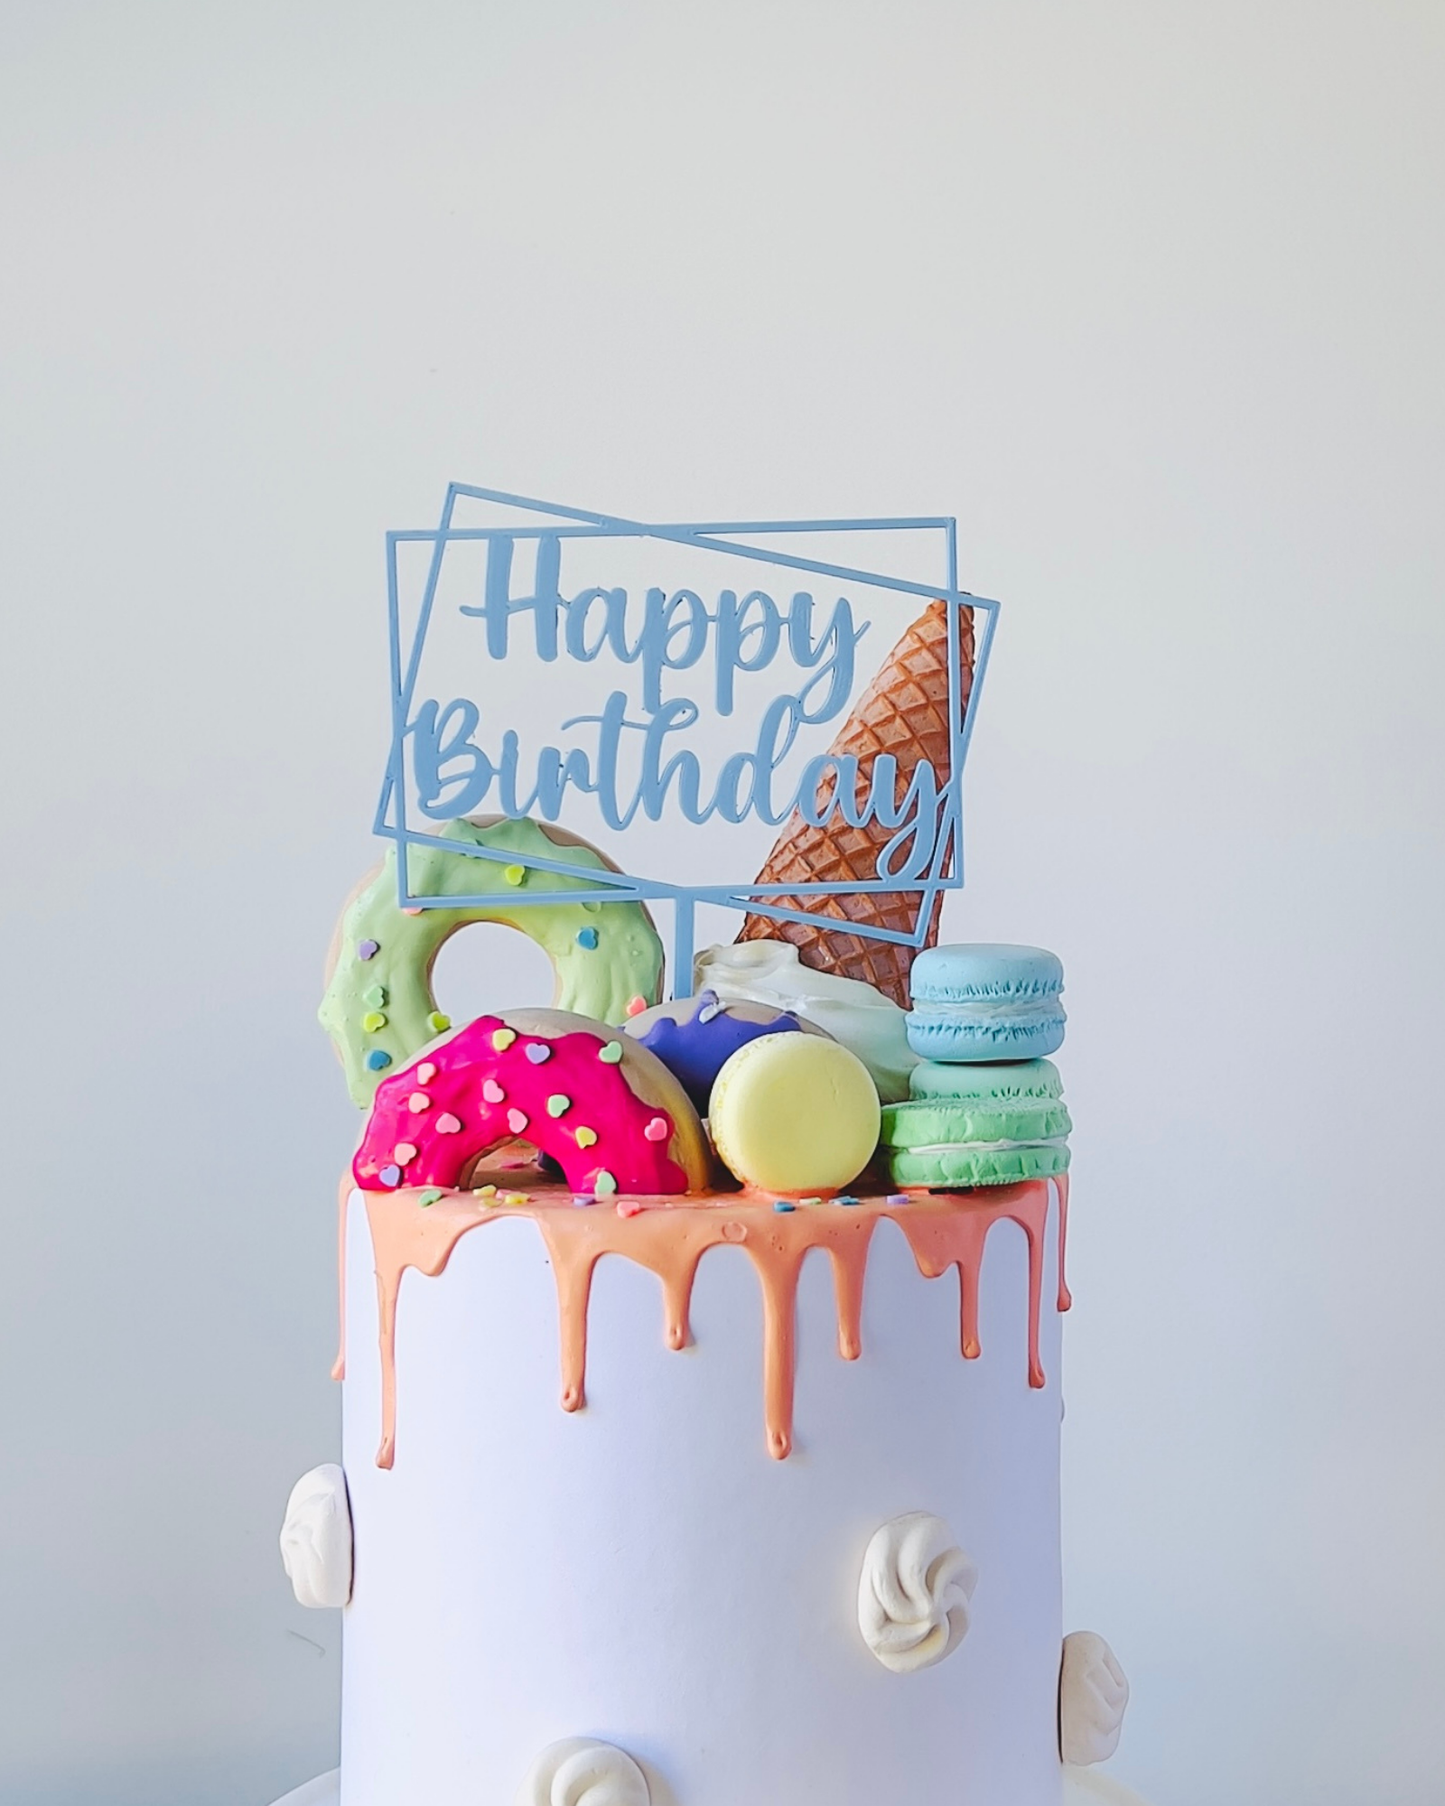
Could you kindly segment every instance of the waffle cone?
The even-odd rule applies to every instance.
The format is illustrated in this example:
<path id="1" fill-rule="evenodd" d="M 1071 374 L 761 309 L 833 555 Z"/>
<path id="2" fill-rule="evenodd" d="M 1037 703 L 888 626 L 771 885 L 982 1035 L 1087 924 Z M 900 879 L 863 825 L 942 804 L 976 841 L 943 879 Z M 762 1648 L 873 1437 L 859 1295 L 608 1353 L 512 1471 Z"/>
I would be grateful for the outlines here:
<path id="1" fill-rule="evenodd" d="M 867 796 L 876 755 L 889 752 L 900 761 L 894 803 L 901 803 L 912 768 L 922 760 L 931 765 L 941 789 L 950 775 L 947 605 L 940 600 L 929 604 L 900 639 L 861 697 L 829 752 L 858 758 L 858 800 Z M 875 820 L 858 829 L 837 818 L 820 828 L 807 823 L 795 812 L 781 833 L 757 879 L 758 884 L 859 882 L 875 878 L 878 855 L 894 832 Z M 813 921 L 804 925 L 749 913 L 737 939 L 784 939 L 796 945 L 802 964 L 865 981 L 906 1008 L 909 1003 L 908 973 L 918 949 L 854 934 Z M 773 896 L 766 900 L 781 907 L 810 910 L 837 919 L 913 933 L 919 894 L 876 892 L 835 896 Z M 963 707 L 971 689 L 974 650 L 972 610 L 959 610 L 959 625 Z M 936 945 L 942 896 L 932 906 L 924 945 Z M 832 791 L 833 778 L 820 785 L 819 800 Z"/>

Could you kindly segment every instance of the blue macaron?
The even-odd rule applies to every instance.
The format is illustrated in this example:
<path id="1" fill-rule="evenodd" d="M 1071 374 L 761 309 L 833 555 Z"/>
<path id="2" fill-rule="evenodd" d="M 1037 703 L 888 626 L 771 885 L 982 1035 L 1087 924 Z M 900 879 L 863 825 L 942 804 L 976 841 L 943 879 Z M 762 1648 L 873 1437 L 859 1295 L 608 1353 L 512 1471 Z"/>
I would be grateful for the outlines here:
<path id="1" fill-rule="evenodd" d="M 913 1008 L 906 1021 L 909 1045 L 921 1058 L 943 1062 L 992 1062 L 1041 1058 L 1058 1050 L 1064 1038 L 1065 1014 L 1061 1001 L 1064 969 L 1056 955 L 1038 948 L 997 944 L 965 944 L 939 947 L 922 952 L 913 963 L 909 977 Z"/>

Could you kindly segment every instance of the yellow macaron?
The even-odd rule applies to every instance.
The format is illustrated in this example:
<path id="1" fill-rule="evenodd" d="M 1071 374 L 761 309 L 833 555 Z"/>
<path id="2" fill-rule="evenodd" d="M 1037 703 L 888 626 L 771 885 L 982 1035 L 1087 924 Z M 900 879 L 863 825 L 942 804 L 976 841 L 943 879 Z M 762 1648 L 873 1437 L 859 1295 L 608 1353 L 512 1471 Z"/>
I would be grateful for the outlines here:
<path id="1" fill-rule="evenodd" d="M 726 1061 L 713 1084 L 708 1123 L 719 1158 L 739 1180 L 758 1189 L 800 1194 L 838 1190 L 857 1177 L 873 1155 L 880 1135 L 880 1101 L 873 1081 L 864 1062 L 841 1044 L 818 1036 L 783 1033 L 761 1037 L 745 1044 Z"/>

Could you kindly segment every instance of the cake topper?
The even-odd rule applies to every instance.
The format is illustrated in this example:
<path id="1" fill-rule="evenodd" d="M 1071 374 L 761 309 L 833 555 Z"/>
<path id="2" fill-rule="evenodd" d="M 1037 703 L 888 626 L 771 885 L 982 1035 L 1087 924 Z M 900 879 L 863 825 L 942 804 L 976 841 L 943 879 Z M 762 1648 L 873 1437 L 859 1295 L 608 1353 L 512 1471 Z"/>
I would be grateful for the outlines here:
<path id="1" fill-rule="evenodd" d="M 399 905 L 410 912 L 483 906 L 495 892 L 494 873 L 469 896 L 425 890 L 416 853 L 430 848 L 524 870 L 513 906 L 661 901 L 673 907 L 673 985 L 690 991 L 695 909 L 702 902 L 744 911 L 750 935 L 772 931 L 807 945 L 824 932 L 902 962 L 935 936 L 941 892 L 963 884 L 961 778 L 998 605 L 957 588 L 955 521 L 936 517 L 654 524 L 561 507 L 489 489 L 451 484 L 438 527 L 387 534 L 392 737 L 374 828 L 395 844 Z M 522 855 L 442 831 L 467 815 L 570 824 L 604 837 L 622 869 L 571 859 L 565 843 Z M 839 546 L 927 547 L 942 572 L 926 581 L 838 560 Z M 618 853 L 627 834 L 653 823 L 668 833 L 668 868 L 707 865 L 670 878 Z M 738 834 L 748 824 L 782 829 L 767 865 L 740 876 Z"/>

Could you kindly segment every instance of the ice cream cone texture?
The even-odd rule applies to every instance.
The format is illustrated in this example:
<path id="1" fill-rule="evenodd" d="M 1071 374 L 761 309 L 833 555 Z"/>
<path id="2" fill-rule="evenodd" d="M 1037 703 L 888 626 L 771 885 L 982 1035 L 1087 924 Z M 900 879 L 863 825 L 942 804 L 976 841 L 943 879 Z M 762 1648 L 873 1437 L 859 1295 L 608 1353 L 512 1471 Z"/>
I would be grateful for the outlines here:
<path id="1" fill-rule="evenodd" d="M 858 759 L 857 793 L 861 802 L 870 788 L 874 759 L 883 752 L 899 758 L 899 774 L 895 801 L 902 801 L 910 771 L 921 761 L 932 765 L 940 790 L 950 776 L 950 759 L 947 604 L 932 601 L 892 649 L 828 751 Z M 856 882 L 875 878 L 878 854 L 895 831 L 874 820 L 859 828 L 836 819 L 819 828 L 793 814 L 757 877 L 758 885 Z M 817 922 L 797 923 L 749 913 L 737 939 L 785 939 L 798 947 L 801 962 L 866 982 L 906 1008 L 913 947 L 854 934 Z M 833 896 L 775 894 L 766 899 L 771 905 L 826 915 L 839 923 L 858 922 L 912 934 L 920 905 L 917 891 Z M 971 610 L 958 611 L 964 707 L 972 680 L 974 646 Z M 941 897 L 930 907 L 923 946 L 937 943 Z"/>
<path id="2" fill-rule="evenodd" d="M 872 783 L 872 763 L 880 753 L 892 753 L 901 765 L 895 799 L 901 802 L 910 770 L 921 760 L 932 766 L 940 790 L 948 779 L 948 606 L 932 600 L 888 655 L 829 751 L 858 759 L 858 795 L 862 801 Z M 878 876 L 878 855 L 894 831 L 875 821 L 858 828 L 838 820 L 816 828 L 794 813 L 757 876 L 760 886 L 793 883 L 854 883 Z M 913 947 L 849 933 L 843 928 L 749 914 L 738 940 L 781 939 L 794 944 L 803 963 L 866 982 L 894 1001 L 907 1006 Z M 919 892 L 864 892 L 858 896 L 768 896 L 770 904 L 911 934 L 918 918 Z M 963 672 L 963 707 L 974 676 L 974 619 L 969 609 L 959 609 L 959 655 Z M 943 899 L 937 897 L 929 911 L 923 946 L 934 946 Z"/>

